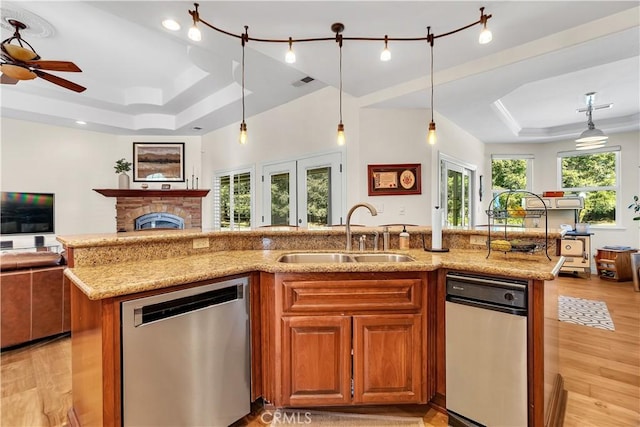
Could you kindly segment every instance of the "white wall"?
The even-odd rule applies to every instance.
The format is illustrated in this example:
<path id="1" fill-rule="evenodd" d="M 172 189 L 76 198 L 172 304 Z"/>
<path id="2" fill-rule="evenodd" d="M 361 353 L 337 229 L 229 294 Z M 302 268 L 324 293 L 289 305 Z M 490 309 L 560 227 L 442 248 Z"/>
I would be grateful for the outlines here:
<path id="1" fill-rule="evenodd" d="M 366 201 L 384 209 L 374 218 L 364 209 L 355 210 L 352 223 L 371 225 L 393 223 L 430 224 L 437 174 L 437 149 L 468 163 L 477 164 L 481 174 L 483 166 L 478 160 L 483 157 L 483 144 L 446 119 L 436 115 L 438 126 L 438 143 L 434 148 L 426 145 L 426 135 L 429 118 L 429 110 L 400 110 L 358 109 L 354 99 L 343 94 L 343 119 L 347 141 L 342 151 L 347 173 L 345 178 L 347 193 L 343 210 L 344 214 L 355 202 Z M 293 159 L 312 153 L 324 153 L 341 149 L 336 144 L 336 131 L 338 120 L 338 91 L 330 86 L 319 91 L 268 111 L 247 120 L 249 139 L 245 146 L 237 143 L 239 127 L 235 124 L 208 134 L 202 140 L 202 160 L 205 182 L 212 186 L 214 171 L 253 166 L 259 177 L 263 163 Z M 367 164 L 422 163 L 422 195 L 368 196 L 367 181 Z M 209 228 L 212 224 L 213 199 L 208 197 L 203 208 L 203 228 Z M 262 193 L 259 183 L 257 183 L 255 216 L 260 218 Z M 399 214 L 404 209 L 404 215 Z"/>
<path id="2" fill-rule="evenodd" d="M 621 146 L 620 184 L 621 190 L 618 196 L 619 200 L 618 212 L 621 220 L 618 227 L 591 226 L 591 231 L 595 233 L 592 240 L 593 250 L 604 245 L 625 245 L 635 247 L 640 247 L 640 240 L 638 228 L 638 221 L 633 221 L 633 211 L 627 208 L 632 201 L 634 195 L 639 195 L 640 169 L 640 133 L 636 132 L 609 135 L 608 146 Z M 532 192 L 537 193 L 555 190 L 561 187 L 557 177 L 557 153 L 563 151 L 570 151 L 575 149 L 575 144 L 573 140 L 539 144 L 485 144 L 486 158 L 485 168 L 490 172 L 490 155 L 495 154 L 534 154 Z M 486 185 L 490 185 L 491 180 L 489 176 Z"/>
<path id="3" fill-rule="evenodd" d="M 65 127 L 60 127 L 2 118 L 2 141 L 0 161 L 1 171 L 0 188 L 4 191 L 47 192 L 55 193 L 55 227 L 57 235 L 115 232 L 116 228 L 115 200 L 93 192 L 94 188 L 118 188 L 118 179 L 113 168 L 117 159 L 124 158 L 132 162 L 132 142 L 167 142 L 186 141 L 185 153 L 187 170 L 191 171 L 193 165 L 200 166 L 200 137 L 179 137 L 175 138 L 157 137 L 119 136 Z M 33 245 L 33 236 L 15 237 L 3 237 L 3 240 L 14 240 L 14 245 Z M 55 235 L 45 235 L 46 244 L 56 244 Z M 140 184 L 131 182 L 131 188 L 139 188 Z M 177 188 L 184 188 L 184 184 L 173 184 Z M 152 188 L 161 186 L 153 183 Z"/>

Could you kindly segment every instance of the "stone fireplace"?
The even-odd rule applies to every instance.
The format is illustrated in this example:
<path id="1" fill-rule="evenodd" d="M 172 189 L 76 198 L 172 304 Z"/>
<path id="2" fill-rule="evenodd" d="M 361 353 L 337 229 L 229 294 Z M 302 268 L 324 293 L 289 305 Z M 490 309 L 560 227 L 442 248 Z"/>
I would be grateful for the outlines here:
<path id="1" fill-rule="evenodd" d="M 202 199 L 210 190 L 94 190 L 107 197 L 116 197 L 116 228 L 118 232 L 136 231 L 136 221 L 148 214 L 144 228 L 182 228 L 186 229 L 202 227 Z M 154 214 L 169 214 L 161 220 Z"/>

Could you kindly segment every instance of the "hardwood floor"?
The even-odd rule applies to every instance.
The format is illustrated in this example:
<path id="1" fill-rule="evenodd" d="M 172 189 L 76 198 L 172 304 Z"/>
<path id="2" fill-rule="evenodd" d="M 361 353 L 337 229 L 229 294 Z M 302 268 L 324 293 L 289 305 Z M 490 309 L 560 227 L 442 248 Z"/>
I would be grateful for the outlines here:
<path id="1" fill-rule="evenodd" d="M 558 277 L 559 295 L 605 301 L 615 326 L 614 332 L 560 322 L 560 368 L 569 394 L 564 426 L 569 427 L 636 427 L 640 426 L 640 292 L 634 292 L 632 282 L 605 282 L 592 274 L 591 278 Z M 14 427 L 31 426 L 66 426 L 66 411 L 71 405 L 70 358 L 70 338 L 58 338 L 19 349 L 2 352 L 0 357 L 1 377 L 0 425 Z M 384 411 L 390 415 L 422 416 L 427 426 L 446 426 L 446 416 L 421 406 L 404 407 L 370 408 L 369 413 Z M 253 416 L 238 424 L 256 427 L 263 427 L 259 417 Z"/>

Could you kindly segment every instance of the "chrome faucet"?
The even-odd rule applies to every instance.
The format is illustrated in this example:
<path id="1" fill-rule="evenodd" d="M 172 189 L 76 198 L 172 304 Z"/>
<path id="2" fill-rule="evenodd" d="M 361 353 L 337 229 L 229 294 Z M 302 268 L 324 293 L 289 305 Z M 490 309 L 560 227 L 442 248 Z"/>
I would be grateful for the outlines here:
<path id="1" fill-rule="evenodd" d="M 348 251 L 352 250 L 352 237 L 350 225 L 351 217 L 354 211 L 359 207 L 366 207 L 370 212 L 372 216 L 376 216 L 377 212 L 376 208 L 372 205 L 368 203 L 361 202 L 354 205 L 348 212 L 346 222 L 346 250 Z"/>

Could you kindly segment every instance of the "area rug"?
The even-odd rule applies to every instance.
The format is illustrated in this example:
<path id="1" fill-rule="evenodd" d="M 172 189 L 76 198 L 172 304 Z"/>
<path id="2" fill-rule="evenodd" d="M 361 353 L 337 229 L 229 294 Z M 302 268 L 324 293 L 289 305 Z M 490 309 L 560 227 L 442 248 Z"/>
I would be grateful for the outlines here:
<path id="1" fill-rule="evenodd" d="M 416 417 L 407 417 L 389 416 L 373 414 L 363 414 L 330 412 L 300 409 L 295 410 L 289 409 L 279 409 L 272 413 L 264 413 L 261 415 L 263 424 L 274 427 L 295 425 L 314 426 L 364 427 L 424 427 L 423 419 Z"/>
<path id="2" fill-rule="evenodd" d="M 615 330 L 614 325 L 605 302 L 565 296 L 559 295 L 559 320 L 565 322 L 613 331 Z"/>

